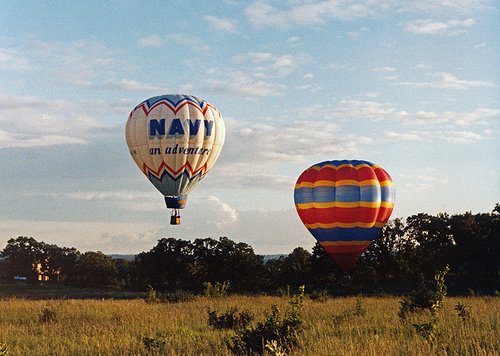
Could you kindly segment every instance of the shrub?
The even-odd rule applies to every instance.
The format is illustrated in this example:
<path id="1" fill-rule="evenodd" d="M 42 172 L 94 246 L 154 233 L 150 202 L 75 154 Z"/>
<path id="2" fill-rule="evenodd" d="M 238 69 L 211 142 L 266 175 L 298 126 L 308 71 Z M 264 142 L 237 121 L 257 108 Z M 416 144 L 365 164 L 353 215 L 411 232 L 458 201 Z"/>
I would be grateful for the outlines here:
<path id="1" fill-rule="evenodd" d="M 148 285 L 147 288 L 147 294 L 144 300 L 145 300 L 146 303 L 155 303 L 159 301 L 158 294 L 156 290 L 150 285 Z"/>
<path id="2" fill-rule="evenodd" d="M 160 337 L 153 338 L 151 337 L 145 337 L 142 339 L 144 347 L 150 352 L 159 351 L 161 352 L 164 351 L 166 345 L 166 341 L 164 338 Z"/>
<path id="3" fill-rule="evenodd" d="M 346 309 L 344 310 L 340 313 L 331 317 L 332 320 L 335 325 L 338 325 L 345 321 L 350 319 L 353 317 L 365 317 L 367 312 L 362 303 L 361 299 L 357 299 L 355 305 L 353 309 Z"/>
<path id="4" fill-rule="evenodd" d="M 399 314 L 401 321 L 406 320 L 408 313 L 423 310 L 428 310 L 430 313 L 430 318 L 427 322 L 419 323 L 413 323 L 412 325 L 417 333 L 428 341 L 433 345 L 436 343 L 436 333 L 437 327 L 440 317 L 440 311 L 443 305 L 444 299 L 447 293 L 447 289 L 444 279 L 449 270 L 448 264 L 442 271 L 437 271 L 434 277 L 435 285 L 433 290 L 428 289 L 419 291 L 414 291 L 409 297 L 405 297 L 400 303 L 400 309 Z"/>
<path id="5" fill-rule="evenodd" d="M 171 303 L 186 302 L 194 299 L 194 295 L 190 291 L 182 290 L 177 290 L 173 292 L 165 293 L 160 293 L 156 291 L 152 286 L 148 286 L 148 291 L 146 296 L 144 299 L 146 303 Z"/>
<path id="6" fill-rule="evenodd" d="M 309 293 L 309 298 L 312 300 L 320 302 L 324 302 L 330 298 L 329 294 L 327 290 L 323 289 L 324 290 L 314 290 L 310 295 Z"/>
<path id="7" fill-rule="evenodd" d="M 252 313 L 246 310 L 239 312 L 237 307 L 232 307 L 222 314 L 218 316 L 215 310 L 208 310 L 208 325 L 213 327 L 217 329 L 242 329 L 247 328 L 250 324 L 254 317 Z"/>
<path id="8" fill-rule="evenodd" d="M 227 296 L 229 291 L 230 283 L 229 281 L 225 281 L 221 283 L 217 282 L 213 284 L 210 282 L 204 282 L 203 284 L 204 290 L 204 294 L 206 297 L 213 298 L 217 298 Z"/>
<path id="9" fill-rule="evenodd" d="M 299 347 L 299 337 L 303 330 L 303 324 L 302 313 L 304 293 L 304 287 L 299 287 L 299 294 L 293 297 L 289 302 L 290 308 L 283 318 L 276 304 L 271 307 L 271 313 L 265 321 L 258 322 L 255 327 L 237 331 L 237 335 L 232 338 L 228 347 L 234 354 L 241 355 L 254 354 L 263 355 L 265 351 L 273 351 L 275 355 L 281 355 L 289 352 L 294 349 Z"/>
<path id="10" fill-rule="evenodd" d="M 50 323 L 56 321 L 57 317 L 56 311 L 52 308 L 48 306 L 43 309 L 42 310 L 40 315 L 39 318 L 40 323 Z"/>
<path id="11" fill-rule="evenodd" d="M 169 293 L 161 294 L 159 299 L 163 302 L 172 303 L 187 302 L 193 300 L 195 297 L 193 293 L 189 291 L 183 290 L 178 290 Z"/>
<path id="12" fill-rule="evenodd" d="M 454 309 L 457 311 L 458 316 L 465 322 L 466 321 L 470 318 L 470 310 L 468 306 L 459 302 L 455 305 Z"/>

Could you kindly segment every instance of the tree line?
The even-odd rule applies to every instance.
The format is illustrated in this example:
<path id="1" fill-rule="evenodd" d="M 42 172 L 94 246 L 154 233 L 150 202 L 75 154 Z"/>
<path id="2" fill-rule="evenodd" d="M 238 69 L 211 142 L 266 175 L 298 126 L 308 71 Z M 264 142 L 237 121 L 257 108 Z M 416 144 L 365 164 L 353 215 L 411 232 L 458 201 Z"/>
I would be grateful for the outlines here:
<path id="1" fill-rule="evenodd" d="M 200 238 L 190 241 L 173 238 L 163 238 L 150 250 L 136 255 L 134 261 L 112 258 L 100 252 L 80 252 L 76 249 L 39 242 L 33 238 L 22 236 L 8 240 L 6 247 L 0 252 L 0 279 L 11 282 L 15 276 L 25 276 L 28 281 L 46 280 L 50 283 L 61 283 L 72 286 L 91 287 L 112 287 L 131 290 L 143 291 L 150 287 L 160 291 L 173 291 L 184 290 L 196 293 L 202 291 L 204 283 L 229 283 L 231 291 L 243 293 L 272 293 L 305 285 L 309 291 L 333 294 L 366 293 L 404 293 L 419 287 L 432 280 L 436 270 L 442 270 L 447 264 L 451 267 L 446 281 L 450 293 L 461 294 L 473 293 L 492 294 L 499 291 L 500 251 L 500 204 L 496 205 L 491 213 L 469 213 L 450 215 L 444 213 L 433 215 L 422 213 L 403 219 L 392 219 L 382 230 L 379 237 L 369 247 L 348 275 L 343 274 L 319 244 L 315 245 L 311 252 L 298 246 L 291 253 L 269 260 L 255 253 L 249 244 L 233 241 L 226 237 L 214 238 Z"/>

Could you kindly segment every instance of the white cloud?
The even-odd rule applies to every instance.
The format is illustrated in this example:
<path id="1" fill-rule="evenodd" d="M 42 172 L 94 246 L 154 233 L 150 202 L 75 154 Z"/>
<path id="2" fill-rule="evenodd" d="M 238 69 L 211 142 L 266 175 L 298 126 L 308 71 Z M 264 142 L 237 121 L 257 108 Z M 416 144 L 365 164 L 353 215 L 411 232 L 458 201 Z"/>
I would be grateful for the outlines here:
<path id="1" fill-rule="evenodd" d="M 487 123 L 491 121 L 500 119 L 500 109 L 481 108 L 481 107 L 469 112 L 455 112 L 445 111 L 447 112 L 420 111 L 415 114 L 415 118 L 418 122 L 425 123 L 446 123 L 450 122 L 454 124 L 462 126 L 474 123 Z"/>
<path id="2" fill-rule="evenodd" d="M 124 191 L 79 191 L 66 194 L 66 199 L 88 202 L 104 202 L 112 204 L 117 209 L 122 209 L 132 211 L 136 211 L 149 212 L 158 210 L 164 208 L 164 203 L 160 196 L 151 190 L 150 192 Z"/>
<path id="3" fill-rule="evenodd" d="M 285 90 L 285 86 L 277 83 L 255 78 L 243 71 L 236 71 L 227 71 L 224 75 L 224 79 L 217 79 L 207 80 L 204 85 L 207 90 L 222 91 L 231 94 L 248 97 L 258 97 L 281 96 Z"/>
<path id="4" fill-rule="evenodd" d="M 429 20 L 417 20 L 406 24 L 404 29 L 408 32 L 416 34 L 427 34 L 452 35 L 456 35 L 460 34 L 464 32 L 475 24 L 475 19 L 470 18 L 463 20 L 433 21 Z"/>
<path id="5" fill-rule="evenodd" d="M 436 79 L 432 81 L 418 82 L 413 82 L 407 81 L 395 83 L 394 85 L 399 85 L 412 87 L 417 88 L 441 88 L 445 89 L 468 90 L 473 88 L 488 87 L 495 87 L 496 85 L 491 82 L 475 80 L 466 80 L 457 78 L 456 76 L 450 73 L 442 72 L 432 74 L 432 76 Z"/>
<path id="6" fill-rule="evenodd" d="M 400 132 L 388 131 L 381 134 L 379 139 L 386 141 L 394 142 L 395 141 L 421 141 L 428 137 L 429 137 L 429 132 L 425 131 L 416 131 Z"/>
<path id="7" fill-rule="evenodd" d="M 481 134 L 476 133 L 469 131 L 452 131 L 447 133 L 445 137 L 448 142 L 453 143 L 463 144 L 464 143 L 470 143 L 478 141 L 482 139 L 483 138 Z"/>
<path id="8" fill-rule="evenodd" d="M 423 192 L 430 191 L 435 188 L 441 186 L 448 184 L 448 180 L 444 178 L 438 177 L 434 175 L 424 174 L 419 174 L 417 173 L 413 175 L 401 175 L 399 176 L 401 187 L 407 191 L 419 192 Z"/>
<path id="9" fill-rule="evenodd" d="M 91 132 L 101 128 L 110 127 L 100 122 L 94 116 L 87 113 L 80 107 L 80 103 L 74 103 L 67 101 L 45 101 L 36 97 L 26 96 L 0 95 L 0 148 L 17 147 L 36 147 L 66 144 L 86 144 L 92 136 Z"/>
<path id="10" fill-rule="evenodd" d="M 74 247 L 83 252 L 88 251 L 101 251 L 105 253 L 112 253 L 135 254 L 145 250 L 149 250 L 155 245 L 158 238 L 158 231 L 163 225 L 149 223 L 135 222 L 126 223 L 110 222 L 81 221 L 61 222 L 49 221 L 17 220 L 1 220 L 0 223 L 2 227 L 0 231 L 0 246 L 7 242 L 8 239 L 18 236 L 32 236 L 38 241 L 43 241 L 47 243 L 52 243 L 62 247 Z"/>
<path id="11" fill-rule="evenodd" d="M 448 15 L 453 14 L 465 14 L 484 9 L 488 7 L 489 0 L 417 0 L 413 1 L 397 1 L 393 4 L 401 11 L 407 11 L 416 13 L 431 14 L 444 14 Z"/>
<path id="12" fill-rule="evenodd" d="M 21 71 L 19 72 L 30 70 L 34 68 L 32 64 L 29 59 L 25 57 L 22 53 L 14 49 L 0 48 L 0 69 L 16 71 Z"/>
<path id="13" fill-rule="evenodd" d="M 194 52 L 210 52 L 210 46 L 206 42 L 199 38 L 188 34 L 182 33 L 171 33 L 166 36 L 166 43 L 170 43 L 182 46 L 188 48 Z"/>
<path id="14" fill-rule="evenodd" d="M 301 54 L 296 55 L 288 54 L 278 54 L 278 55 L 267 52 L 251 52 L 246 54 L 234 56 L 233 60 L 238 63 L 248 64 L 254 66 L 248 71 L 258 78 L 280 78 L 285 77 L 293 73 L 302 65 L 312 61 L 309 55 Z"/>
<path id="15" fill-rule="evenodd" d="M 204 17 L 204 18 L 210 26 L 218 30 L 229 33 L 236 33 L 237 31 L 237 25 L 236 21 L 229 19 L 225 19 L 214 16 L 208 15 Z"/>
<path id="16" fill-rule="evenodd" d="M 334 104 L 318 105 L 307 108 L 300 109 L 299 112 L 302 116 L 309 117 L 317 117 L 343 119 L 355 118 L 376 120 L 383 119 L 403 119 L 409 116 L 407 112 L 399 110 L 391 104 L 385 103 L 380 103 L 372 101 L 350 100 L 341 100 Z"/>
<path id="17" fill-rule="evenodd" d="M 392 73 L 396 71 L 396 68 L 388 66 L 383 66 L 385 67 L 377 67 L 372 69 L 372 72 L 377 73 L 387 74 L 388 73 Z"/>
<path id="18" fill-rule="evenodd" d="M 146 91 L 151 92 L 164 92 L 169 90 L 166 88 L 145 83 L 141 83 L 134 80 L 123 79 L 119 80 L 111 80 L 101 83 L 92 86 L 99 88 L 111 90 L 131 91 L 142 92 Z"/>
<path id="19" fill-rule="evenodd" d="M 362 18 L 375 18 L 389 12 L 409 12 L 422 15 L 461 16 L 488 8 L 489 0 L 418 0 L 414 1 L 392 0 L 382 0 L 378 1 L 368 0 L 327 0 L 289 1 L 287 5 L 277 2 L 280 6 L 271 5 L 269 1 L 259 0 L 249 5 L 245 10 L 245 15 L 254 26 L 261 27 L 269 27 L 288 28 L 294 26 L 322 26 L 328 22 L 337 20 L 346 21 Z M 431 33 L 435 31 L 460 31 L 472 25 L 470 19 L 464 20 L 450 20 L 442 22 L 436 22 L 426 21 L 409 24 L 409 31 L 426 31 L 423 33 Z M 363 27 L 359 31 L 351 32 L 347 35 L 355 36 L 370 29 Z"/>
<path id="20" fill-rule="evenodd" d="M 245 10 L 245 14 L 254 25 L 260 27 L 281 27 L 285 28 L 294 24 L 301 26 L 312 26 L 324 25 L 327 21 L 332 19 L 343 20 L 350 20 L 358 18 L 363 18 L 374 14 L 380 6 L 376 7 L 371 5 L 369 1 L 358 1 L 326 0 L 328 1 L 304 2 L 291 3 L 289 8 L 282 10 L 263 1 L 256 2 L 248 6 Z"/>
<path id="21" fill-rule="evenodd" d="M 138 44 L 140 47 L 149 48 L 154 48 L 163 47 L 165 43 L 165 41 L 158 35 L 149 35 L 151 36 L 143 37 L 138 39 Z"/>

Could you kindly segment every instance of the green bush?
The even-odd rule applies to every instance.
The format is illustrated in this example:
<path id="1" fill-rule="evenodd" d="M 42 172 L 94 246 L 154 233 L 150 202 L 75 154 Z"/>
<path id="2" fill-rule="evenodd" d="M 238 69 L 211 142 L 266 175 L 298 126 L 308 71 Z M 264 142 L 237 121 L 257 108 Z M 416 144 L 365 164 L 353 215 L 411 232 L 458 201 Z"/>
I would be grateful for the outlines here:
<path id="1" fill-rule="evenodd" d="M 443 306 L 444 299 L 447 293 L 447 288 L 445 282 L 445 277 L 449 270 L 448 264 L 442 271 L 436 271 L 434 278 L 435 282 L 434 289 L 424 289 L 415 291 L 409 296 L 404 298 L 400 303 L 400 308 L 399 315 L 402 322 L 407 319 L 409 313 L 422 310 L 428 310 L 430 313 L 430 318 L 428 321 L 421 323 L 411 323 L 417 333 L 428 341 L 430 344 L 435 345 L 437 340 L 437 326 L 440 319 L 440 311 Z"/>
<path id="2" fill-rule="evenodd" d="M 276 355 L 280 355 L 285 354 L 299 347 L 299 337 L 303 332 L 303 324 L 302 313 L 304 294 L 304 287 L 299 287 L 299 294 L 293 297 L 289 302 L 290 308 L 282 318 L 278 307 L 272 304 L 271 313 L 266 320 L 257 323 L 255 327 L 237 331 L 237 335 L 232 338 L 228 346 L 231 352 L 238 355 L 244 355 L 255 354 L 262 355 L 266 352 L 272 351 Z"/>
<path id="3" fill-rule="evenodd" d="M 454 309 L 457 311 L 458 316 L 465 322 L 466 321 L 470 318 L 470 310 L 469 306 L 466 305 L 459 302 L 455 305 Z"/>
<path id="4" fill-rule="evenodd" d="M 205 282 L 203 283 L 204 291 L 203 291 L 205 296 L 211 298 L 215 298 L 224 297 L 228 295 L 228 292 L 230 287 L 230 283 L 229 281 L 225 281 L 221 283 L 217 282 L 213 284 L 210 282 Z"/>
<path id="5" fill-rule="evenodd" d="M 144 347 L 150 352 L 159 351 L 161 352 L 165 350 L 166 342 L 165 338 L 159 337 L 154 338 L 150 337 L 145 337 L 142 339 Z"/>
<path id="6" fill-rule="evenodd" d="M 49 323 L 53 322 L 57 320 L 57 314 L 55 310 L 52 307 L 48 306 L 41 310 L 41 312 L 39 318 L 40 323 Z"/>
<path id="7" fill-rule="evenodd" d="M 340 313 L 331 317 L 332 322 L 333 321 L 334 325 L 339 325 L 343 322 L 347 320 L 351 320 L 354 317 L 365 317 L 367 312 L 362 303 L 361 299 L 357 299 L 355 305 L 353 309 L 346 309 L 344 310 Z"/>
<path id="8" fill-rule="evenodd" d="M 213 327 L 217 329 L 242 329 L 247 328 L 250 324 L 254 317 L 252 313 L 246 310 L 239 312 L 237 307 L 232 307 L 222 314 L 218 316 L 215 310 L 208 310 L 208 325 Z"/>

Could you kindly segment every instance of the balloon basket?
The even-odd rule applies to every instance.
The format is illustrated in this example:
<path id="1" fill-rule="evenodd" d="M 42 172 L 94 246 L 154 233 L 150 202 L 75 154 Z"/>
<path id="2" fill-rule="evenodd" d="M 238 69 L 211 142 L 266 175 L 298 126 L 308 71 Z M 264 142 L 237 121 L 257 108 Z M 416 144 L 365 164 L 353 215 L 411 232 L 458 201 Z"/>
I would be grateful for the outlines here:
<path id="1" fill-rule="evenodd" d="M 174 210 L 171 216 L 170 220 L 170 224 L 173 225 L 180 225 L 181 223 L 181 218 L 178 211 L 176 210 Z"/>

